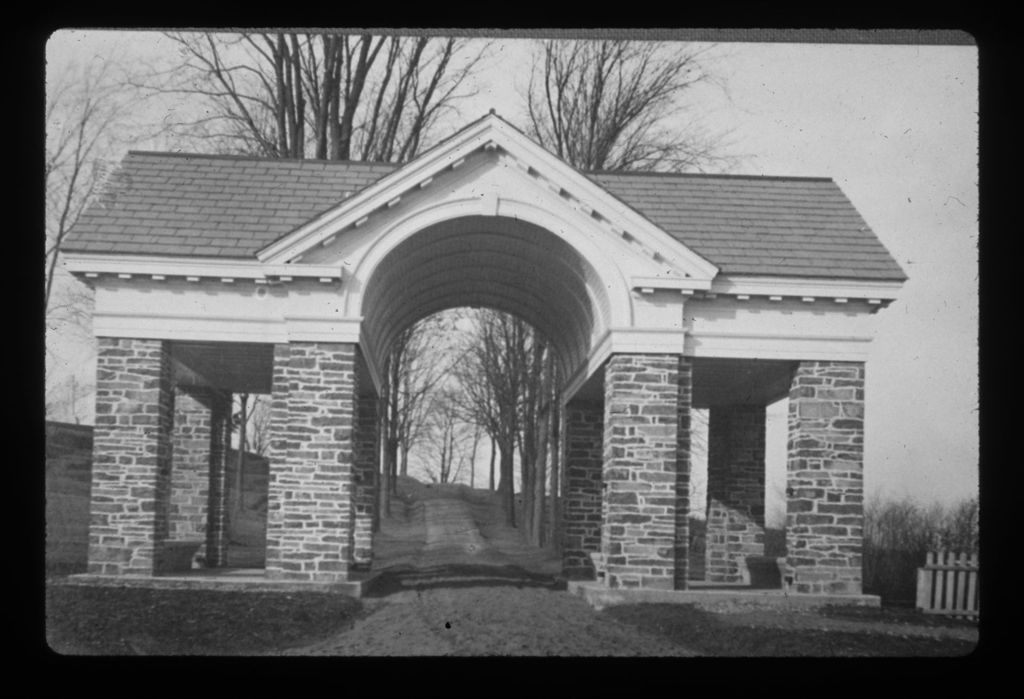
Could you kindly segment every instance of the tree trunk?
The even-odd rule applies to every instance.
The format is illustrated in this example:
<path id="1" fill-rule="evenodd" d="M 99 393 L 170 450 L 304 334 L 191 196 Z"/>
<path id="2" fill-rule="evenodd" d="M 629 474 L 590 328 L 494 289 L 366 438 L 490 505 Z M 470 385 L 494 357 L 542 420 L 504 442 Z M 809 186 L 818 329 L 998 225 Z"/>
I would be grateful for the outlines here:
<path id="1" fill-rule="evenodd" d="M 561 447 L 560 435 L 561 431 L 562 412 L 560 408 L 553 411 L 553 418 L 551 436 L 551 446 L 550 493 L 549 542 L 553 550 L 561 551 L 559 512 L 559 490 Z"/>
<path id="2" fill-rule="evenodd" d="M 390 486 L 390 470 L 387 457 L 387 443 L 386 436 L 388 428 L 388 423 L 386 406 L 386 402 L 382 402 L 380 423 L 379 430 L 380 440 L 378 446 L 380 457 L 380 486 L 379 490 L 380 504 L 380 509 L 385 517 L 390 517 L 391 513 L 390 504 L 391 487 Z"/>
<path id="3" fill-rule="evenodd" d="M 478 425 L 474 429 L 473 443 L 470 460 L 470 487 L 475 490 L 475 462 L 477 450 L 482 431 Z"/>
<path id="4" fill-rule="evenodd" d="M 526 440 L 521 432 L 518 436 L 518 442 L 520 458 L 521 488 L 520 492 L 521 502 L 521 517 L 520 521 L 526 541 L 532 541 L 532 528 L 533 521 L 531 513 L 531 508 L 533 491 L 532 486 L 532 476 L 533 456 L 531 447 L 524 448 Z"/>
<path id="5" fill-rule="evenodd" d="M 501 494 L 501 499 L 504 505 L 506 516 L 506 525 L 516 527 L 514 476 L 513 446 L 514 442 L 510 441 L 500 446 L 500 480 L 498 489 Z"/>
<path id="6" fill-rule="evenodd" d="M 390 493 L 394 495 L 397 491 L 397 469 L 398 447 L 398 440 L 390 437 L 387 441 L 386 457 L 388 472 L 388 482 Z"/>
<path id="7" fill-rule="evenodd" d="M 495 473 L 496 451 L 496 442 L 492 435 L 490 438 L 491 448 L 489 474 L 489 489 L 494 492 L 495 489 Z"/>
<path id="8" fill-rule="evenodd" d="M 546 475 L 546 467 L 548 448 L 548 439 L 550 420 L 549 412 L 545 412 L 538 426 L 537 441 L 538 445 L 534 470 L 534 487 L 532 515 L 534 524 L 531 528 L 532 542 L 535 546 L 542 546 L 544 542 L 543 520 L 544 514 Z"/>
<path id="9" fill-rule="evenodd" d="M 234 482 L 229 490 L 229 519 L 239 520 L 243 505 L 243 486 L 244 458 L 246 443 L 246 436 L 248 393 L 240 393 L 240 415 L 238 449 L 236 456 L 236 470 Z"/>

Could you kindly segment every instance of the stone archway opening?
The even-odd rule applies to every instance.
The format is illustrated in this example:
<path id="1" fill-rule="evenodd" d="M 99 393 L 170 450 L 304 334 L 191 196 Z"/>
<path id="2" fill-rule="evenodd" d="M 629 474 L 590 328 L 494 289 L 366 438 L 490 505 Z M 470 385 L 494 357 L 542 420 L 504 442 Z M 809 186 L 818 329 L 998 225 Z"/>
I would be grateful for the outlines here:
<path id="1" fill-rule="evenodd" d="M 378 372 L 396 337 L 423 319 L 446 310 L 462 307 L 491 309 L 523 321 L 548 343 L 555 365 L 556 389 L 561 396 L 568 377 L 585 370 L 596 340 L 611 326 L 608 288 L 593 265 L 564 238 L 536 224 L 508 217 L 463 216 L 429 225 L 398 243 L 375 265 L 362 291 L 362 327 L 360 347 Z M 371 399 L 368 386 L 361 401 Z"/>

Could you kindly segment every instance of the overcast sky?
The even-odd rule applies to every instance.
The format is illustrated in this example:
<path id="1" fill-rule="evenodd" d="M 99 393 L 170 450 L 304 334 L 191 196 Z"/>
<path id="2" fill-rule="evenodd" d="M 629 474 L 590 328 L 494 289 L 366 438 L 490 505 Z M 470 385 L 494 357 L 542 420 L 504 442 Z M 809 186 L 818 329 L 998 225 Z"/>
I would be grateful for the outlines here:
<path id="1" fill-rule="evenodd" d="M 726 89 L 710 86 L 695 93 L 696 107 L 707 125 L 729 134 L 726 150 L 742 158 L 732 172 L 744 174 L 830 176 L 840 186 L 910 277 L 897 301 L 877 315 L 877 334 L 867 366 L 865 460 L 865 490 L 948 502 L 978 491 L 977 300 L 978 191 L 977 186 L 977 50 L 966 46 L 923 46 L 723 43 L 711 48 L 711 67 Z M 513 122 L 521 115 L 515 87 L 524 85 L 529 67 L 527 40 L 496 42 L 493 59 L 478 78 L 478 94 L 462 105 L 465 122 L 493 108 Z M 50 64 L 111 52 L 116 44 L 130 56 L 158 53 L 165 47 L 156 34 L 139 38 L 122 32 L 59 32 L 47 46 Z M 782 445 L 770 467 L 770 477 L 779 479 Z"/>

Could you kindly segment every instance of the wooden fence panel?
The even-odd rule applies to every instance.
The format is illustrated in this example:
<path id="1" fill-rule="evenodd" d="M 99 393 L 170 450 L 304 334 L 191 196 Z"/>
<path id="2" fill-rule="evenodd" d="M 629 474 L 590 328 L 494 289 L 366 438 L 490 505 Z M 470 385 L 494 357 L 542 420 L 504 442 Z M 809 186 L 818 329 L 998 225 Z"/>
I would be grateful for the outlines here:
<path id="1" fill-rule="evenodd" d="M 942 551 L 927 553 L 925 566 L 918 569 L 917 590 L 917 608 L 926 613 L 967 616 L 978 616 L 980 612 L 978 582 L 979 568 L 978 555 Z"/>

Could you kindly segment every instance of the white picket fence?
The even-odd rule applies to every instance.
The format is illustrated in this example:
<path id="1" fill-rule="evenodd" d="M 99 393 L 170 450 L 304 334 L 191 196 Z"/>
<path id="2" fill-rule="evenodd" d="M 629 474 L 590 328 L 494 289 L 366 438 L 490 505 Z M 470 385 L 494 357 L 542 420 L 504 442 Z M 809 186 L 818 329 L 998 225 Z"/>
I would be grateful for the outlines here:
<path id="1" fill-rule="evenodd" d="M 978 555 L 942 551 L 927 553 L 926 566 L 918 569 L 916 607 L 925 613 L 965 616 L 978 616 L 980 611 L 978 578 L 979 572 Z"/>

